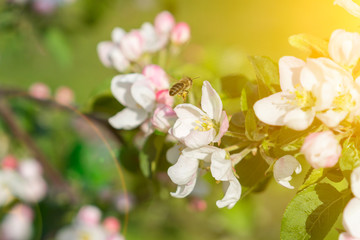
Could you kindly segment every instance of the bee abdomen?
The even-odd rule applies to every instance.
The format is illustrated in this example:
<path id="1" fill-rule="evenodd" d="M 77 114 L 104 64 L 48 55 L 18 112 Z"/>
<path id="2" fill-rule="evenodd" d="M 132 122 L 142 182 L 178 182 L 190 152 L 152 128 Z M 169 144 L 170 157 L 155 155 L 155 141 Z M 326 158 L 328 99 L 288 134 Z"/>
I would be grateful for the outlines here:
<path id="1" fill-rule="evenodd" d="M 179 82 L 179 83 L 174 84 L 170 89 L 169 91 L 169 95 L 171 96 L 175 96 L 177 94 L 184 88 L 184 84 Z"/>

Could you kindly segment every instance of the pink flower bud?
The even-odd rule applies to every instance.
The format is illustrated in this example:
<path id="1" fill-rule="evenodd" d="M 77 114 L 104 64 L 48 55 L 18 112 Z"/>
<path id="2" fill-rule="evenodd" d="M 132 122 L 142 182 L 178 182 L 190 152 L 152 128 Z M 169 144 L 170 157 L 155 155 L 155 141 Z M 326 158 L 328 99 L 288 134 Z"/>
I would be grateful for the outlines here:
<path id="1" fill-rule="evenodd" d="M 151 120 L 152 123 L 155 128 L 163 132 L 167 132 L 176 120 L 177 118 L 176 114 L 173 109 L 169 106 L 164 104 L 161 104 L 155 109 L 154 114 Z"/>
<path id="2" fill-rule="evenodd" d="M 29 91 L 30 96 L 31 96 L 38 99 L 45 100 L 49 98 L 50 98 L 50 90 L 48 86 L 42 83 L 35 83 L 31 85 Z"/>
<path id="3" fill-rule="evenodd" d="M 169 95 L 169 90 L 167 89 L 163 89 L 165 90 L 161 90 L 157 92 L 156 93 L 156 102 L 160 104 L 164 104 L 170 106 L 172 106 L 174 102 L 174 98 L 173 97 Z"/>
<path id="4" fill-rule="evenodd" d="M 330 131 L 321 132 L 313 133 L 307 136 L 301 149 L 301 153 L 305 155 L 306 159 L 310 164 L 314 168 L 322 168 L 333 167 L 337 163 L 339 158 L 341 154 L 342 149 L 339 143 L 336 139 L 334 134 Z"/>
<path id="5" fill-rule="evenodd" d="M 56 92 L 55 97 L 56 102 L 63 105 L 69 105 L 73 103 L 74 99 L 74 94 L 72 90 L 70 88 L 66 87 L 59 87 Z"/>
<path id="6" fill-rule="evenodd" d="M 3 169 L 8 169 L 13 170 L 17 168 L 18 167 L 18 163 L 16 158 L 15 157 L 11 155 L 8 155 L 4 157 L 1 164 Z"/>
<path id="7" fill-rule="evenodd" d="M 101 214 L 100 210 L 96 207 L 88 205 L 81 208 L 77 216 L 77 219 L 80 223 L 92 226 L 94 226 L 99 224 L 101 218 Z"/>
<path id="8" fill-rule="evenodd" d="M 32 227 L 33 215 L 33 210 L 29 207 L 25 205 L 21 204 L 17 204 L 16 206 L 12 208 L 10 212 L 6 215 L 1 224 L 1 239 L 6 239 L 11 240 L 9 239 L 17 240 L 26 239 L 30 239 L 33 231 Z"/>
<path id="9" fill-rule="evenodd" d="M 155 29 L 160 33 L 166 33 L 170 32 L 173 28 L 175 24 L 175 21 L 173 16 L 170 12 L 166 11 L 163 11 L 156 16 L 155 21 Z"/>
<path id="10" fill-rule="evenodd" d="M 188 24 L 183 22 L 181 22 L 177 24 L 176 25 L 172 31 L 171 35 L 171 39 L 174 44 L 179 45 L 183 44 L 186 42 L 190 39 L 190 28 Z"/>
<path id="11" fill-rule="evenodd" d="M 119 220 L 114 217 L 108 217 L 104 220 L 103 224 L 104 228 L 110 233 L 112 234 L 116 233 L 120 231 L 120 225 L 121 227 Z"/>
<path id="12" fill-rule="evenodd" d="M 136 30 L 133 30 L 125 35 L 122 39 L 120 44 L 122 52 L 126 58 L 132 61 L 135 61 L 142 55 L 143 51 L 144 44 L 144 40 L 140 32 Z"/>
<path id="13" fill-rule="evenodd" d="M 148 80 L 150 80 L 150 81 L 157 90 L 168 89 L 169 87 L 169 81 L 168 77 L 166 73 L 160 66 L 152 64 L 153 65 L 147 65 L 143 70 L 142 74 L 145 75 Z"/>
<path id="14" fill-rule="evenodd" d="M 360 199 L 354 198 L 349 201 L 349 202 L 345 208 L 343 214 L 343 225 L 344 227 L 351 236 L 358 238 L 360 238 Z"/>

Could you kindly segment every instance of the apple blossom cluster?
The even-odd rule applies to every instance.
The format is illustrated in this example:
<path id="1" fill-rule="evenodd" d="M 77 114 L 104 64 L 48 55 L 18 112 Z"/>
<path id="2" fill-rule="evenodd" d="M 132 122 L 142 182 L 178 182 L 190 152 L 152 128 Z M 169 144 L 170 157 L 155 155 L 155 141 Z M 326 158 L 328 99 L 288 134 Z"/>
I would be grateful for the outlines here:
<path id="1" fill-rule="evenodd" d="M 115 76 L 112 80 L 111 85 L 111 90 L 114 96 L 125 108 L 109 119 L 109 123 L 115 128 L 128 130 L 136 128 L 140 126 L 147 134 L 152 132 L 155 129 L 165 132 L 170 128 L 172 122 L 175 118 L 175 114 L 172 109 L 173 101 L 173 97 L 169 96 L 169 81 L 166 73 L 161 67 L 152 64 L 145 67 L 141 73 L 133 73 Z"/>
<path id="2" fill-rule="evenodd" d="M 140 29 L 134 29 L 128 32 L 121 28 L 117 27 L 113 30 L 111 36 L 112 40 L 108 41 L 100 42 L 97 47 L 99 57 L 103 65 L 110 68 L 114 68 L 120 72 L 124 72 L 128 70 L 132 70 L 150 64 L 149 57 L 160 51 L 165 51 L 168 47 L 175 49 L 184 44 L 190 39 L 190 28 L 186 23 L 182 22 L 176 23 L 174 18 L 171 13 L 164 11 L 156 16 L 154 24 L 147 22 L 142 25 Z"/>
<path id="3" fill-rule="evenodd" d="M 222 137 L 228 129 L 229 123 L 226 113 L 223 109 L 222 102 L 219 95 L 212 87 L 208 81 L 204 81 L 202 86 L 201 109 L 191 104 L 179 104 L 174 109 L 177 116 L 177 120 L 169 131 L 169 133 L 180 142 L 167 152 L 167 160 L 175 164 L 168 169 L 168 175 L 173 182 L 178 185 L 176 192 L 171 193 L 172 197 L 183 198 L 189 195 L 194 189 L 197 179 L 198 173 L 201 168 L 208 168 L 216 181 L 221 181 L 225 183 L 227 189 L 224 198 L 215 203 L 220 208 L 226 207 L 232 208 L 240 198 L 241 194 L 241 185 L 237 179 L 234 167 L 238 159 L 236 154 L 231 156 L 226 150 L 213 146 L 214 143 L 219 143 Z"/>
<path id="4" fill-rule="evenodd" d="M 121 225 L 119 221 L 114 217 L 107 217 L 101 222 L 102 215 L 101 210 L 94 206 L 88 205 L 82 207 L 79 211 L 77 215 L 74 219 L 72 224 L 60 230 L 54 239 L 59 240 L 80 239 L 95 240 L 124 240 L 125 238 L 119 233 Z"/>
<path id="5" fill-rule="evenodd" d="M 51 14 L 59 7 L 65 4 L 73 3 L 76 0 L 7 0 L 7 2 L 11 4 L 24 5 L 30 5 L 34 11 L 40 14 L 47 15 Z"/>
<path id="6" fill-rule="evenodd" d="M 0 206 L 5 206 L 9 204 L 16 199 L 29 203 L 36 203 L 40 201 L 45 197 L 47 190 L 47 185 L 42 175 L 42 167 L 35 160 L 31 159 L 25 159 L 19 162 L 13 156 L 7 155 L 9 156 L 4 157 L 1 164 L 0 177 Z"/>

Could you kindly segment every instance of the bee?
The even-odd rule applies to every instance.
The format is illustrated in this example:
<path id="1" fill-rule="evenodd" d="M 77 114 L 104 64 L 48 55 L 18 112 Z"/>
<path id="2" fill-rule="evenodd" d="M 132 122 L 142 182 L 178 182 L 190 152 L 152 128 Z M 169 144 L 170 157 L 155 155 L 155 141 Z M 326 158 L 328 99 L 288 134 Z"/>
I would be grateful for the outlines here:
<path id="1" fill-rule="evenodd" d="M 190 89 L 192 86 L 193 80 L 197 78 L 191 78 L 186 76 L 172 86 L 169 91 L 169 95 L 172 96 L 178 95 L 182 97 L 184 101 L 185 102 L 187 95 L 188 94 Z"/>

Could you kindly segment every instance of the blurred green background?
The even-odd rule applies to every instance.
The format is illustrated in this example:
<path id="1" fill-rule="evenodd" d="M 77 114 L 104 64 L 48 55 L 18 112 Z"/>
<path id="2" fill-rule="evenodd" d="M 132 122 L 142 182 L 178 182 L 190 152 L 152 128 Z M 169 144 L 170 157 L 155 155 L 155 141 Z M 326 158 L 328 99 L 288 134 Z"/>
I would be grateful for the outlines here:
<path id="1" fill-rule="evenodd" d="M 140 27 L 143 22 L 152 21 L 159 11 L 168 10 L 173 13 L 177 21 L 185 21 L 191 26 L 192 38 L 183 55 L 185 61 L 200 66 L 212 76 L 218 77 L 230 74 L 243 74 L 249 77 L 254 76 L 247 59 L 247 55 L 260 55 L 269 56 L 276 61 L 283 55 L 304 56 L 290 46 L 287 41 L 289 36 L 299 33 L 308 33 L 327 39 L 333 30 L 340 28 L 352 31 L 360 31 L 360 22 L 330 0 L 306 0 L 300 1 L 278 0 L 179 0 L 175 1 L 159 0 L 77 0 L 74 4 L 63 7 L 50 16 L 40 16 L 23 9 L 17 10 L 9 9 L 4 0 L 0 4 L 0 86 L 27 88 L 34 82 L 44 82 L 54 90 L 60 86 L 68 86 L 74 90 L 78 106 L 84 106 L 98 88 L 104 85 L 117 73 L 113 70 L 103 67 L 97 56 L 96 47 L 98 42 L 110 39 L 110 33 L 114 27 L 119 26 L 127 30 Z M 272 181 L 266 191 L 246 197 L 231 210 L 216 208 L 215 201 L 221 197 L 221 187 L 217 185 L 206 199 L 208 207 L 204 212 L 195 211 L 189 207 L 189 199 L 172 199 L 169 195 L 169 189 L 174 190 L 175 186 L 155 191 L 151 182 L 136 184 L 140 177 L 127 173 L 126 179 L 131 192 L 144 188 L 149 192 L 158 192 L 131 211 L 127 239 L 208 239 L 228 240 L 233 239 L 279 239 L 281 218 L 287 204 L 295 194 L 295 190 L 288 190 Z M 66 133 L 72 131 L 64 125 L 60 125 L 59 130 L 66 140 Z M 110 160 L 108 169 L 112 176 L 117 176 Z M 328 239 L 334 239 L 335 231 L 328 234 Z M 301 183 L 301 177 L 296 177 L 294 185 Z M 198 71 L 190 73 L 195 76 L 199 75 Z"/>

